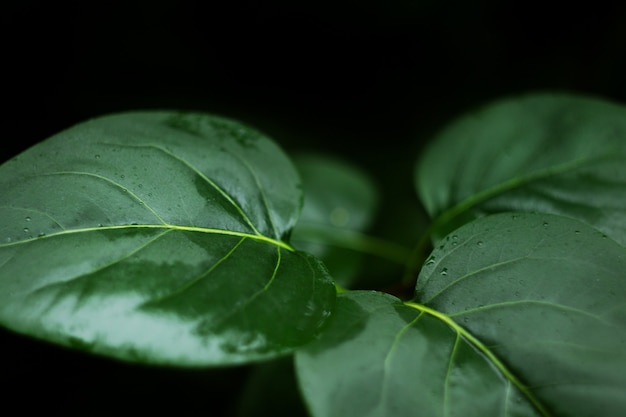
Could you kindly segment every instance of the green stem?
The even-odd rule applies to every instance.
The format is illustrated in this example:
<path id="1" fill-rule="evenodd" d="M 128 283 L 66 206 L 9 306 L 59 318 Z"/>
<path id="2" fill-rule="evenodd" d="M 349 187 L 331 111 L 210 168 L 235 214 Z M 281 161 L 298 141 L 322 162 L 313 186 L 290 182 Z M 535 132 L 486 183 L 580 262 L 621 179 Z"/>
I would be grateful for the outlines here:
<path id="1" fill-rule="evenodd" d="M 299 233 L 297 238 L 292 240 L 321 243 L 369 254 L 374 255 L 400 265 L 404 265 L 411 252 L 408 248 L 390 241 L 371 236 L 352 230 L 336 228 L 324 225 L 303 224 L 299 224 L 298 229 Z"/>

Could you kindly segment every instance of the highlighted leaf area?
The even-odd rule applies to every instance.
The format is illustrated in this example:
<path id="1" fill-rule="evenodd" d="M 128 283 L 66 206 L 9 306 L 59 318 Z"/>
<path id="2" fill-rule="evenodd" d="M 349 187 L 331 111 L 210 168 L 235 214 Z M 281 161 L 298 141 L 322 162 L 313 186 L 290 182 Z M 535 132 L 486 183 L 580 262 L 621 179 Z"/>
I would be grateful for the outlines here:
<path id="1" fill-rule="evenodd" d="M 129 361 L 190 366 L 237 364 L 283 355 L 311 339 L 331 312 L 335 296 L 334 285 L 323 264 L 311 256 L 294 250 L 284 238 L 290 233 L 299 213 L 300 190 L 298 174 L 282 151 L 263 135 L 237 123 L 203 114 L 148 112 L 106 116 L 76 126 L 33 147 L 0 167 L 0 324 L 15 331 L 68 346 Z"/>
<path id="2" fill-rule="evenodd" d="M 405 302 L 386 294 L 362 291 L 340 294 L 335 312 L 324 335 L 296 355 L 298 375 L 304 395 L 314 416 L 383 416 L 388 415 L 459 416 L 587 416 L 591 415 L 618 416 L 625 410 L 626 368 L 626 250 L 603 234 L 578 221 L 554 215 L 508 213 L 485 217 L 470 223 L 445 238 L 426 263 L 419 277 L 414 300 Z"/>

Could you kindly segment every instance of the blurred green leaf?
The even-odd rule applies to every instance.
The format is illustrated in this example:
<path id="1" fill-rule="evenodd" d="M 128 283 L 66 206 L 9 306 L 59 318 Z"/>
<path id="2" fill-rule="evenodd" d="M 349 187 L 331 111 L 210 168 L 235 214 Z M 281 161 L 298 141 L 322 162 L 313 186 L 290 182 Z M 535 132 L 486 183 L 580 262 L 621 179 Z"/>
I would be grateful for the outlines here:
<path id="1" fill-rule="evenodd" d="M 299 175 L 282 151 L 270 139 L 236 122 L 199 113 L 139 112 L 98 117 L 51 137 L 0 166 L 0 323 L 15 331 L 84 350 L 133 361 L 182 365 L 219 365 L 247 362 L 281 355 L 308 341 L 317 332 L 332 308 L 336 291 L 323 265 L 311 256 L 294 250 L 285 240 L 299 217 L 301 194 Z"/>
<path id="2" fill-rule="evenodd" d="M 444 244 L 431 254 L 419 278 L 414 301 L 405 302 L 386 294 L 374 292 L 352 292 L 339 295 L 336 309 L 326 331 L 314 342 L 296 353 L 298 375 L 307 404 L 315 417 L 334 416 L 495 416 L 621 416 L 626 406 L 626 319 L 626 249 L 580 221 L 549 214 L 506 213 L 484 217 L 468 224 L 444 239 Z"/>
<path id="3" fill-rule="evenodd" d="M 510 211 L 544 212 L 565 215 L 585 221 L 607 234 L 622 244 L 626 244 L 626 117 L 626 107 L 596 98 L 563 94 L 528 94 L 523 96 L 493 102 L 454 121 L 436 136 L 420 156 L 415 173 L 415 180 L 420 197 L 431 217 L 436 218 L 433 234 L 435 241 L 473 218 L 492 213 Z"/>
<path id="4" fill-rule="evenodd" d="M 310 153 L 303 153 L 293 156 L 293 160 L 301 175 L 304 189 L 304 203 L 301 217 L 294 229 L 291 240 L 297 248 L 312 254 L 323 260 L 337 282 L 342 286 L 350 287 L 361 271 L 365 254 L 372 254 L 386 258 L 391 258 L 394 262 L 402 264 L 407 255 L 407 250 L 400 246 L 365 234 L 371 226 L 377 213 L 379 204 L 379 195 L 376 184 L 365 172 L 349 163 L 330 156 Z"/>

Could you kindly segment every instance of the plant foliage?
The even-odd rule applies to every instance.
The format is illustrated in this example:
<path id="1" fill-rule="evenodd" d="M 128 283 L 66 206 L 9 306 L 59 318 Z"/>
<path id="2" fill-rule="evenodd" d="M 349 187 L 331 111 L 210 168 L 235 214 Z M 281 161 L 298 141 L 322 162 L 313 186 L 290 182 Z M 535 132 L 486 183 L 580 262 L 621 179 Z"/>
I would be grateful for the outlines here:
<path id="1" fill-rule="evenodd" d="M 448 124 L 417 157 L 414 185 L 431 222 L 409 249 L 369 233 L 379 206 L 377 184 L 358 168 L 321 155 L 288 155 L 262 134 L 238 122 L 202 113 L 159 111 L 115 114 L 85 121 L 38 144 L 0 166 L 0 324 L 14 331 L 70 347 L 131 362 L 191 367 L 262 363 L 247 388 L 239 411 L 245 414 L 259 405 L 272 377 L 291 387 L 295 379 L 311 416 L 620 416 L 626 408 L 626 162 L 626 107 L 596 98 L 562 94 L 529 94 L 493 102 Z M 393 281 L 400 286 L 411 284 L 411 295 L 363 287 L 359 279 L 369 259 L 370 254 L 405 268 Z M 394 275 L 398 268 L 381 269 Z"/>

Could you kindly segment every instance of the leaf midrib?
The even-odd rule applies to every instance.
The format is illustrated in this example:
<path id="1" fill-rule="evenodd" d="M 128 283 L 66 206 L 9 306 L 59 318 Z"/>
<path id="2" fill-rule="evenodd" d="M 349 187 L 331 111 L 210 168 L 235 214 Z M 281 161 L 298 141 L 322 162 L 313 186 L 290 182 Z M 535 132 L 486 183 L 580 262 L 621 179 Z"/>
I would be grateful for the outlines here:
<path id="1" fill-rule="evenodd" d="M 589 158 L 581 158 L 559 164 L 524 175 L 514 177 L 496 184 L 474 194 L 461 201 L 438 215 L 434 220 L 429 230 L 429 234 L 434 230 L 474 207 L 492 198 L 533 182 L 566 173 L 591 164 L 623 156 L 608 153 Z"/>
<path id="2" fill-rule="evenodd" d="M 255 234 L 230 230 L 192 226 L 175 225 L 165 223 L 161 224 L 138 224 L 118 225 L 91 227 L 86 228 L 68 229 L 53 233 L 12 242 L 0 244 L 0 248 L 18 245 L 40 240 L 67 235 L 100 231 L 132 229 L 158 229 L 178 231 L 203 233 L 221 235 L 244 237 L 274 245 L 281 248 L 294 252 L 295 250 L 292 246 L 282 241 L 278 240 L 259 234 Z"/>
<path id="3" fill-rule="evenodd" d="M 552 415 L 539 400 L 506 366 L 490 349 L 477 338 L 457 323 L 449 316 L 445 314 L 421 304 L 409 301 L 402 304 L 416 310 L 423 314 L 427 314 L 443 322 L 455 331 L 458 335 L 466 340 L 477 349 L 500 371 L 502 375 L 516 387 L 538 411 L 544 417 L 552 417 Z"/>

